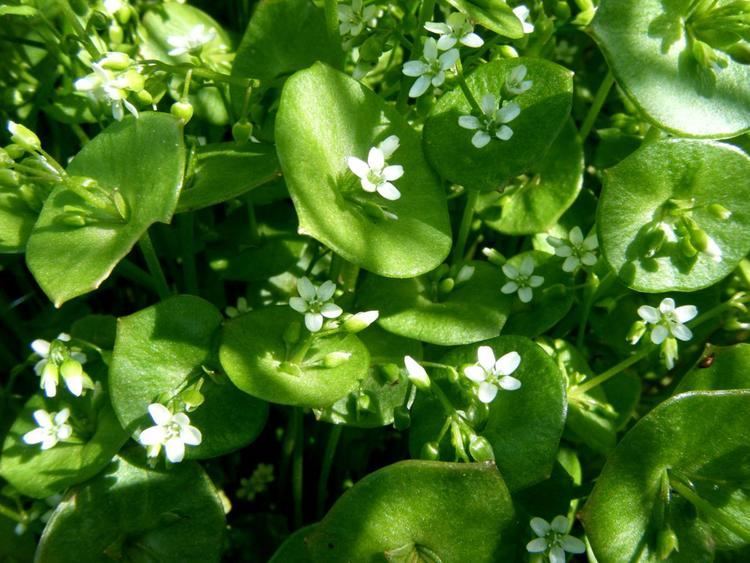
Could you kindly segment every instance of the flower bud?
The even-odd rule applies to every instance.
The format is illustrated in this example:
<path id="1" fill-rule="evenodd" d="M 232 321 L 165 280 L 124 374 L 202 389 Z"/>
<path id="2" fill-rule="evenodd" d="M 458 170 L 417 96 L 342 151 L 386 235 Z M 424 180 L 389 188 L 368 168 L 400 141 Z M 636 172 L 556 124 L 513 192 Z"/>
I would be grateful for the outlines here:
<path id="1" fill-rule="evenodd" d="M 7 167 L 13 164 L 14 162 L 13 160 L 5 149 L 1 148 L 0 149 L 0 167 Z"/>
<path id="2" fill-rule="evenodd" d="M 370 395 L 363 393 L 357 396 L 356 402 L 357 410 L 360 411 L 369 411 L 371 408 L 371 403 L 372 403 Z"/>
<path id="3" fill-rule="evenodd" d="M 340 366 L 347 362 L 351 358 L 351 353 L 339 351 L 335 351 L 327 354 L 324 358 L 323 363 L 326 368 L 335 368 Z"/>
<path id="4" fill-rule="evenodd" d="M 342 326 L 344 330 L 352 334 L 360 332 L 368 327 L 379 318 L 379 312 L 376 310 L 371 310 L 357 313 L 349 317 L 343 322 Z"/>
<path id="5" fill-rule="evenodd" d="M 119 190 L 115 188 L 112 193 L 112 199 L 114 206 L 121 218 L 126 222 L 129 218 L 129 209 L 127 203 Z"/>
<path id="6" fill-rule="evenodd" d="M 678 538 L 674 530 L 668 527 L 659 532 L 657 540 L 657 553 L 660 560 L 667 560 L 674 550 L 679 551 L 679 543 Z"/>
<path id="7" fill-rule="evenodd" d="M 568 20 L 571 16 L 571 11 L 570 7 L 568 3 L 564 1 L 558 1 L 555 6 L 554 11 L 555 17 L 563 21 Z"/>
<path id="8" fill-rule="evenodd" d="M 183 392 L 180 396 L 181 400 L 185 403 L 186 411 L 190 412 L 196 409 L 204 403 L 205 397 L 198 389 L 192 388 Z"/>
<path id="9" fill-rule="evenodd" d="M 380 373 L 388 384 L 392 384 L 397 383 L 400 379 L 400 370 L 397 364 L 391 363 L 383 364 L 379 366 Z"/>
<path id="10" fill-rule="evenodd" d="M 645 321 L 640 320 L 633 323 L 625 339 L 632 345 L 637 344 L 645 333 L 647 328 Z"/>
<path id="11" fill-rule="evenodd" d="M 385 213 L 385 212 L 381 206 L 371 202 L 360 202 L 362 207 L 363 212 L 370 217 L 376 220 L 385 220 L 388 218 Z"/>
<path id="12" fill-rule="evenodd" d="M 253 125 L 248 120 L 244 118 L 234 124 L 232 128 L 232 134 L 233 138 L 237 144 L 242 145 L 248 142 L 253 132 Z"/>
<path id="13" fill-rule="evenodd" d="M 409 380 L 419 389 L 424 391 L 430 388 L 431 382 L 428 375 L 423 367 L 410 356 L 404 356 L 404 362 Z"/>
<path id="14" fill-rule="evenodd" d="M 439 448 L 439 444 L 436 442 L 426 442 L 422 447 L 420 453 L 420 458 L 426 460 L 438 460 L 440 455 Z"/>
<path id="15" fill-rule="evenodd" d="M 112 70 L 125 70 L 131 65 L 132 61 L 130 57 L 126 53 L 114 51 L 112 52 L 108 52 L 98 63 L 103 67 Z"/>
<path id="16" fill-rule="evenodd" d="M 19 186 L 21 179 L 20 175 L 16 171 L 9 169 L 0 169 L 0 186 L 11 188 L 15 188 Z"/>
<path id="17" fill-rule="evenodd" d="M 727 220 L 732 216 L 732 212 L 723 206 L 717 203 L 708 205 L 708 211 L 715 217 L 722 220 Z"/>
<path id="18" fill-rule="evenodd" d="M 504 58 L 508 59 L 513 58 L 518 58 L 519 54 L 515 48 L 509 45 L 503 45 L 498 48 L 499 55 Z"/>
<path id="19" fill-rule="evenodd" d="M 410 425 L 411 419 L 409 411 L 406 407 L 402 405 L 395 408 L 393 412 L 394 418 L 393 426 L 397 430 L 402 431 L 408 429 Z"/>
<path id="20" fill-rule="evenodd" d="M 22 157 L 26 153 L 23 147 L 17 144 L 13 143 L 13 144 L 6 145 L 4 149 L 12 160 L 17 160 Z"/>
<path id="21" fill-rule="evenodd" d="M 470 438 L 469 451 L 470 455 L 475 461 L 480 462 L 494 461 L 495 458 L 492 446 L 488 440 L 482 436 L 478 435 L 474 435 Z"/>
<path id="22" fill-rule="evenodd" d="M 41 150 L 41 144 L 39 139 L 35 133 L 26 127 L 9 120 L 7 128 L 11 135 L 12 142 L 20 146 L 30 152 L 35 152 Z"/>
<path id="23" fill-rule="evenodd" d="M 139 102 L 145 105 L 150 105 L 154 102 L 152 94 L 146 89 L 142 89 L 136 92 L 135 96 Z"/>
<path id="24" fill-rule="evenodd" d="M 108 31 L 109 33 L 109 37 L 112 43 L 117 44 L 122 44 L 124 39 L 124 32 L 121 26 L 114 22 L 110 26 Z"/>
<path id="25" fill-rule="evenodd" d="M 30 210 L 36 213 L 40 212 L 44 202 L 42 201 L 34 187 L 30 184 L 24 184 L 18 188 L 18 194 Z"/>
<path id="26" fill-rule="evenodd" d="M 473 276 L 475 272 L 475 266 L 465 265 L 460 268 L 460 269 L 455 279 L 457 284 L 461 284 L 466 282 L 470 280 Z"/>
<path id="27" fill-rule="evenodd" d="M 743 41 L 735 44 L 725 49 L 725 52 L 735 61 L 741 64 L 747 65 L 750 64 L 750 43 Z"/>
<path id="28" fill-rule="evenodd" d="M 678 356 L 678 345 L 676 339 L 673 337 L 667 337 L 661 345 L 661 356 L 668 370 L 670 370 L 674 367 L 674 363 Z"/>
<path id="29" fill-rule="evenodd" d="M 481 402 L 472 402 L 465 412 L 465 417 L 467 421 L 472 427 L 477 428 L 484 424 L 489 415 L 489 404 Z"/>
<path id="30" fill-rule="evenodd" d="M 79 214 L 66 214 L 58 217 L 59 223 L 65 226 L 72 227 L 83 227 L 87 225 L 87 221 L 85 217 Z"/>
<path id="31" fill-rule="evenodd" d="M 444 279 L 439 282 L 438 289 L 439 293 L 443 294 L 447 294 L 451 292 L 455 287 L 455 283 L 454 279 L 449 277 Z"/>
<path id="32" fill-rule="evenodd" d="M 692 258 L 698 254 L 698 250 L 694 247 L 691 241 L 688 237 L 685 237 L 680 240 L 679 244 L 679 248 L 682 254 L 688 258 Z"/>
<path id="33" fill-rule="evenodd" d="M 87 24 L 97 30 L 103 30 L 108 26 L 110 19 L 106 14 L 101 11 L 96 10 L 92 13 Z"/>
<path id="34" fill-rule="evenodd" d="M 494 249 L 486 247 L 482 249 L 482 253 L 488 260 L 488 261 L 496 266 L 500 267 L 505 264 L 506 260 L 504 256 L 501 253 Z"/>
<path id="35" fill-rule="evenodd" d="M 666 239 L 666 232 L 661 228 L 656 227 L 646 234 L 645 247 L 646 247 L 645 258 L 651 258 L 660 251 Z"/>

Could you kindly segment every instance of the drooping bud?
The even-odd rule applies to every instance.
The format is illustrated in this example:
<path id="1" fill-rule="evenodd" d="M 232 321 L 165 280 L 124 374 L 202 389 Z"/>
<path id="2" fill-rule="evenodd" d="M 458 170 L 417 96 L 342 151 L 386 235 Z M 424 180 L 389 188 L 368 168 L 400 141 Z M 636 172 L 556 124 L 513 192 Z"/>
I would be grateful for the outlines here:
<path id="1" fill-rule="evenodd" d="M 431 382 L 429 377 L 424 368 L 410 356 L 404 356 L 404 362 L 409 380 L 419 389 L 424 391 L 430 388 Z"/>
<path id="2" fill-rule="evenodd" d="M 455 286 L 455 282 L 453 278 L 445 278 L 439 282 L 438 289 L 439 293 L 444 294 L 448 294 L 453 290 Z"/>
<path id="3" fill-rule="evenodd" d="M 645 333 L 647 328 L 646 323 L 640 320 L 633 323 L 625 339 L 632 345 L 637 344 Z"/>
<path id="4" fill-rule="evenodd" d="M 173 103 L 170 109 L 171 114 L 181 120 L 186 124 L 189 122 L 193 115 L 193 105 L 186 101 L 179 101 L 174 103 Z"/>
<path id="5" fill-rule="evenodd" d="M 246 119 L 244 118 L 234 124 L 232 128 L 232 134 L 233 138 L 237 144 L 242 145 L 248 142 L 253 132 L 253 125 Z"/>
<path id="6" fill-rule="evenodd" d="M 440 454 L 439 449 L 439 445 L 435 442 L 427 442 L 422 446 L 420 454 L 420 458 L 426 460 L 438 460 Z"/>
<path id="7" fill-rule="evenodd" d="M 190 388 L 182 393 L 180 396 L 181 400 L 184 402 L 186 412 L 191 412 L 201 406 L 205 400 L 204 396 L 198 389 L 194 388 Z"/>
<path id="8" fill-rule="evenodd" d="M 126 53 L 114 51 L 112 52 L 108 52 L 98 63 L 103 67 L 112 70 L 124 70 L 130 66 L 132 62 L 132 60 Z"/>
<path id="9" fill-rule="evenodd" d="M 342 326 L 344 330 L 352 334 L 360 332 L 368 327 L 379 318 L 379 312 L 376 310 L 371 310 L 357 313 L 349 317 L 343 322 Z"/>
<path id="10" fill-rule="evenodd" d="M 19 186 L 21 180 L 21 176 L 15 171 L 10 169 L 0 169 L 0 186 L 11 188 L 15 188 Z"/>
<path id="11" fill-rule="evenodd" d="M 505 264 L 506 260 L 502 254 L 496 250 L 488 247 L 482 249 L 482 253 L 488 260 L 490 262 L 496 266 L 500 267 Z"/>

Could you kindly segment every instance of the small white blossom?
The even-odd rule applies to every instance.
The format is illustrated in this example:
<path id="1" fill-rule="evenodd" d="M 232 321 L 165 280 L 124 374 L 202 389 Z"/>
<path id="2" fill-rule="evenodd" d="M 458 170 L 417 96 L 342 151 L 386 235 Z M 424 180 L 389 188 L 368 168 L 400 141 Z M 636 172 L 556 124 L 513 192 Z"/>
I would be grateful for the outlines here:
<path id="1" fill-rule="evenodd" d="M 519 5 L 512 10 L 522 25 L 524 34 L 531 34 L 534 30 L 534 25 L 527 21 L 530 14 L 530 10 L 524 5 Z"/>
<path id="2" fill-rule="evenodd" d="M 480 104 L 482 112 L 481 117 L 470 115 L 459 116 L 458 123 L 460 127 L 471 130 L 476 130 L 471 142 L 475 148 L 482 148 L 488 144 L 493 137 L 505 141 L 512 137 L 513 131 L 507 124 L 516 118 L 520 113 L 520 107 L 516 102 L 511 102 L 500 107 L 498 98 L 491 94 L 485 94 L 482 98 Z"/>
<path id="3" fill-rule="evenodd" d="M 446 72 L 454 66 L 459 57 L 459 51 L 454 48 L 445 52 L 438 57 L 438 49 L 436 40 L 432 38 L 425 39 L 422 58 L 406 62 L 403 66 L 403 74 L 412 77 L 418 77 L 409 91 L 409 96 L 415 98 L 424 94 L 430 86 L 439 87 L 445 82 Z"/>
<path id="4" fill-rule="evenodd" d="M 392 182 L 396 181 L 404 175 L 404 168 L 400 165 L 388 165 L 387 160 L 399 146 L 399 138 L 392 134 L 376 147 L 370 148 L 366 162 L 354 156 L 347 157 L 347 164 L 349 168 L 360 180 L 361 185 L 364 190 L 371 193 L 376 192 L 387 200 L 393 201 L 401 198 L 401 193 Z"/>
<path id="5" fill-rule="evenodd" d="M 167 54 L 174 57 L 190 53 L 194 53 L 201 50 L 207 44 L 214 40 L 217 36 L 217 31 L 213 27 L 206 29 L 205 25 L 201 24 L 197 24 L 190 29 L 186 35 L 167 36 L 166 40 L 169 45 L 173 47 Z"/>
<path id="6" fill-rule="evenodd" d="M 543 284 L 544 278 L 538 275 L 533 275 L 534 267 L 534 261 L 529 255 L 523 258 L 519 269 L 507 263 L 502 266 L 502 269 L 509 281 L 505 283 L 501 289 L 502 293 L 507 294 L 518 292 L 519 299 L 524 303 L 529 303 L 533 297 L 533 288 L 537 288 Z"/>
<path id="7" fill-rule="evenodd" d="M 484 403 L 489 403 L 493 401 L 500 388 L 511 391 L 521 388 L 521 381 L 511 375 L 519 366 L 521 359 L 520 355 L 514 351 L 505 354 L 496 360 L 494 352 L 490 346 L 479 346 L 477 353 L 478 363 L 464 368 L 464 375 L 472 381 L 479 384 L 477 391 L 478 398 Z"/>
<path id="8" fill-rule="evenodd" d="M 153 458 L 158 456 L 162 447 L 164 447 L 167 459 L 174 464 L 183 461 L 186 445 L 197 446 L 202 442 L 202 435 L 199 429 L 190 425 L 190 420 L 186 413 L 181 412 L 174 414 L 164 405 L 157 403 L 148 405 L 148 411 L 155 425 L 144 430 L 138 437 L 139 443 L 146 447 L 148 457 Z"/>
<path id="9" fill-rule="evenodd" d="M 67 344 L 71 339 L 70 335 L 61 332 L 52 342 L 41 339 L 34 340 L 31 344 L 32 351 L 41 358 L 34 366 L 34 371 L 40 378 L 40 386 L 47 397 L 55 397 L 57 393 L 57 386 L 61 375 L 68 390 L 77 397 L 82 395 L 84 389 L 93 389 L 93 383 L 88 375 L 84 371 L 81 365 L 87 362 L 87 356 L 77 348 L 71 347 Z"/>
<path id="10" fill-rule="evenodd" d="M 598 242 L 596 234 L 592 234 L 584 239 L 581 229 L 577 225 L 570 230 L 567 240 L 551 236 L 547 236 L 547 241 L 555 250 L 555 254 L 559 257 L 565 258 L 562 268 L 565 272 L 576 272 L 582 264 L 586 266 L 593 266 L 597 261 L 597 257 L 595 251 L 598 247 Z"/>
<path id="11" fill-rule="evenodd" d="M 356 37 L 367 27 L 372 28 L 376 27 L 378 10 L 375 5 L 364 6 L 363 0 L 352 0 L 351 4 L 340 3 L 337 8 L 339 22 L 339 31 L 342 36 L 348 35 L 352 37 Z"/>
<path id="12" fill-rule="evenodd" d="M 533 80 L 525 80 L 527 73 L 527 68 L 523 65 L 519 65 L 512 70 L 506 79 L 505 85 L 508 92 L 513 95 L 519 95 L 529 90 L 533 85 Z"/>
<path id="13" fill-rule="evenodd" d="M 424 390 L 430 387 L 430 379 L 425 369 L 410 356 L 404 356 L 404 362 L 409 380 L 418 388 Z"/>
<path id="14" fill-rule="evenodd" d="M 34 411 L 33 417 L 38 425 L 38 427 L 26 433 L 22 438 L 25 443 L 31 445 L 41 443 L 41 450 L 47 450 L 53 447 L 59 442 L 68 439 L 72 434 L 72 426 L 66 422 L 70 416 L 70 411 L 67 407 L 57 413 L 53 412 L 49 413 L 42 409 Z"/>
<path id="15" fill-rule="evenodd" d="M 424 26 L 425 29 L 440 36 L 437 42 L 437 48 L 444 51 L 450 49 L 455 46 L 457 42 L 468 47 L 473 48 L 481 47 L 484 43 L 483 39 L 474 32 L 474 27 L 469 23 L 464 15 L 459 12 L 454 12 L 448 16 L 445 23 L 437 22 L 427 22 Z"/>
<path id="16" fill-rule="evenodd" d="M 697 316 L 698 310 L 694 305 L 686 305 L 675 308 L 675 301 L 671 298 L 664 298 L 661 302 L 658 309 L 650 306 L 645 305 L 638 308 L 638 314 L 645 323 L 655 325 L 651 332 L 650 339 L 655 344 L 660 344 L 670 336 L 683 341 L 689 341 L 692 337 L 692 331 L 683 324 Z"/>
<path id="17" fill-rule="evenodd" d="M 74 86 L 77 91 L 87 92 L 95 101 L 110 104 L 114 119 L 120 121 L 124 116 L 124 109 L 127 109 L 135 118 L 139 116 L 137 108 L 127 100 L 128 92 L 142 90 L 142 84 L 140 80 L 134 81 L 135 75 L 131 72 L 115 72 L 102 66 L 101 62 L 91 64 L 94 72 L 75 81 Z"/>
<path id="18" fill-rule="evenodd" d="M 539 517 L 531 518 L 530 525 L 537 537 L 527 544 L 526 548 L 529 553 L 546 553 L 550 563 L 566 563 L 566 552 L 573 554 L 580 554 L 585 552 L 585 544 L 579 539 L 568 534 L 569 524 L 568 519 L 562 515 L 558 515 L 550 523 Z"/>
<path id="19" fill-rule="evenodd" d="M 326 281 L 317 288 L 308 278 L 304 277 L 297 281 L 299 296 L 290 298 L 289 305 L 296 311 L 305 315 L 305 325 L 310 332 L 318 332 L 323 326 L 324 318 L 331 319 L 339 317 L 343 311 L 339 306 L 331 302 L 337 286 L 330 280 Z"/>

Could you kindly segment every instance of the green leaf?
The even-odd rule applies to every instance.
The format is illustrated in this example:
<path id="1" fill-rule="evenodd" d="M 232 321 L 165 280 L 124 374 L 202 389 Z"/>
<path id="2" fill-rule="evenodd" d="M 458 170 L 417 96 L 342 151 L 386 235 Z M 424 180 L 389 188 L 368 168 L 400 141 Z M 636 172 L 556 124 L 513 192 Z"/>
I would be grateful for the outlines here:
<path id="1" fill-rule="evenodd" d="M 165 471 L 147 469 L 119 456 L 103 474 L 72 491 L 57 508 L 46 527 L 36 554 L 36 560 L 45 563 L 95 563 L 112 560 L 135 561 L 187 561 L 218 562 L 222 551 L 225 523 L 223 507 L 218 492 L 204 471 L 195 463 L 183 462 Z"/>
<path id="2" fill-rule="evenodd" d="M 15 529 L 18 522 L 0 514 L 0 560 L 6 563 L 26 563 L 34 560 L 34 554 L 36 547 L 36 542 L 33 532 L 27 531 L 20 536 L 16 534 Z"/>
<path id="3" fill-rule="evenodd" d="M 750 129 L 750 66 L 737 63 L 730 59 L 727 67 L 719 72 L 702 69 L 691 55 L 687 39 L 688 32 L 684 18 L 693 3 L 685 1 L 663 0 L 601 0 L 591 30 L 620 86 L 650 121 L 659 127 L 684 136 L 721 138 L 732 137 Z"/>
<path id="4" fill-rule="evenodd" d="M 597 214 L 599 235 L 603 255 L 622 280 L 631 288 L 641 292 L 693 291 L 712 285 L 729 274 L 750 250 L 750 232 L 746 227 L 750 218 L 750 188 L 746 180 L 750 172 L 750 158 L 733 146 L 707 141 L 673 139 L 647 144 L 605 173 L 603 189 Z M 721 253 L 720 259 L 700 250 L 693 258 L 686 254 L 682 245 L 696 240 L 689 230 L 680 234 L 685 216 L 714 241 Z M 712 211 L 712 205 L 721 206 L 732 215 L 723 219 Z"/>
<path id="5" fill-rule="evenodd" d="M 38 217 L 38 213 L 34 212 L 21 198 L 14 193 L 16 189 L 0 187 L 0 253 L 14 253 L 23 252 L 33 227 Z"/>
<path id="6" fill-rule="evenodd" d="M 430 162 L 443 178 L 467 188 L 486 191 L 503 187 L 509 180 L 533 167 L 547 151 L 568 120 L 572 101 L 572 72 L 545 59 L 515 58 L 493 61 L 477 68 L 466 80 L 469 89 L 478 102 L 487 93 L 503 97 L 506 79 L 515 68 L 524 65 L 527 69 L 526 80 L 533 80 L 533 87 L 513 99 L 521 108 L 521 114 L 508 124 L 513 130 L 513 135 L 509 141 L 494 139 L 485 147 L 478 149 L 470 143 L 474 132 L 460 127 L 458 123 L 459 117 L 471 114 L 471 107 L 463 92 L 457 88 L 441 97 L 424 127 L 424 139 L 425 151 Z"/>
<path id="7" fill-rule="evenodd" d="M 543 159 L 537 164 L 532 165 L 531 170 L 518 179 L 513 181 L 502 191 L 480 195 L 476 211 L 487 226 L 506 234 L 520 235 L 544 232 L 552 227 L 577 198 L 583 182 L 584 159 L 582 146 L 573 123 L 569 121 L 558 136 Z"/>
<path id="8" fill-rule="evenodd" d="M 504 0 L 495 1 L 491 0 L 447 0 L 451 5 L 458 10 L 467 15 L 469 19 L 498 34 L 511 39 L 518 39 L 523 38 L 524 34 L 521 22 Z"/>
<path id="9" fill-rule="evenodd" d="M 340 498 L 307 538 L 311 560 L 317 563 L 376 562 L 399 550 L 409 549 L 430 553 L 433 557 L 425 561 L 489 563 L 511 558 L 518 539 L 515 528 L 513 506 L 507 489 L 497 469 L 491 464 L 460 464 L 418 461 L 405 461 L 385 467 L 366 476 Z M 455 536 L 460 529 L 460 542 Z"/>
<path id="10" fill-rule="evenodd" d="M 747 484 L 750 474 L 748 463 L 747 428 L 750 421 L 750 391 L 714 391 L 684 393 L 661 403 L 630 430 L 610 456 L 584 508 L 584 524 L 595 555 L 601 563 L 620 561 L 658 561 L 657 540 L 659 533 L 667 526 L 671 527 L 679 538 L 680 550 L 670 560 L 692 561 L 711 560 L 713 550 L 735 549 L 750 543 L 750 500 L 747 495 Z M 665 506 L 665 491 L 671 489 L 669 507 Z M 706 538 L 701 543 L 694 540 L 702 535 Z"/>
<path id="11" fill-rule="evenodd" d="M 148 112 L 136 119 L 129 117 L 108 127 L 87 144 L 68 166 L 68 175 L 93 178 L 99 185 L 108 190 L 118 189 L 128 206 L 131 215 L 126 221 L 94 222 L 82 227 L 71 227 L 60 222 L 65 213 L 64 205 L 81 205 L 81 198 L 65 185 L 57 186 L 46 201 L 28 242 L 27 263 L 36 280 L 56 306 L 96 288 L 108 277 L 112 270 L 154 222 L 170 222 L 183 180 L 184 154 L 181 123 L 170 115 Z"/>
<path id="12" fill-rule="evenodd" d="M 284 173 L 300 222 L 300 231 L 320 241 L 347 260 L 375 273 L 389 277 L 411 277 L 430 271 L 439 265 L 448 254 L 451 243 L 445 192 L 424 159 L 419 136 L 400 115 L 373 92 L 349 77 L 322 64 L 316 64 L 313 68 L 296 73 L 285 85 L 276 122 L 277 149 Z M 388 201 L 376 194 L 367 194 L 347 165 L 347 156 L 367 159 L 368 151 L 390 135 L 397 135 L 401 143 L 389 162 L 404 166 L 404 176 L 394 182 L 403 195 L 397 201 Z M 352 201 L 353 196 L 371 205 L 385 205 L 398 216 L 398 220 L 376 219 L 367 214 L 362 204 Z"/>
<path id="13" fill-rule="evenodd" d="M 241 146 L 234 143 L 219 143 L 197 147 L 194 174 L 191 182 L 182 190 L 177 207 L 177 212 L 194 211 L 236 198 L 257 187 L 269 182 L 280 175 L 280 171 L 274 148 L 267 145 L 252 143 Z"/>
<path id="14" fill-rule="evenodd" d="M 316 523 L 299 529 L 293 533 L 284 541 L 267 563 L 312 563 L 307 547 L 306 540 L 307 536 L 317 527 Z"/>
<path id="15" fill-rule="evenodd" d="M 212 354 L 212 348 L 223 318 L 215 307 L 201 298 L 184 295 L 174 297 L 118 320 L 117 334 L 110 371 L 110 383 L 113 405 L 122 425 L 136 437 L 138 433 L 153 424 L 147 412 L 148 405 L 155 402 L 164 404 L 198 381 L 203 381 L 199 390 L 206 399 L 197 409 L 189 413 L 191 424 L 201 431 L 203 439 L 200 445 L 188 447 L 186 453 L 187 458 L 200 459 L 221 455 L 250 443 L 259 435 L 266 421 L 268 409 L 267 404 L 239 391 L 225 376 L 209 377 L 202 368 L 212 369 L 215 364 Z"/>
<path id="16" fill-rule="evenodd" d="M 505 323 L 510 307 L 510 299 L 499 291 L 504 278 L 498 269 L 485 262 L 470 262 L 475 269 L 474 275 L 467 281 L 456 286 L 450 293 L 441 294 L 438 289 L 439 280 L 435 281 L 430 274 L 417 278 L 401 280 L 387 279 L 372 275 L 368 276 L 360 287 L 359 298 L 362 309 L 374 309 L 380 312 L 379 325 L 386 330 L 402 336 L 434 344 L 449 345 L 466 344 L 497 336 Z"/>
<path id="17" fill-rule="evenodd" d="M 354 389 L 360 381 L 368 375 L 369 355 L 364 345 L 353 334 L 340 334 L 314 337 L 311 347 L 299 362 L 294 359 L 292 347 L 285 344 L 284 335 L 294 322 L 299 329 L 304 317 L 287 306 L 271 306 L 252 311 L 227 322 L 222 330 L 219 357 L 222 366 L 234 384 L 247 393 L 273 403 L 319 408 L 327 407 Z M 351 354 L 348 360 L 335 367 L 327 368 L 322 363 L 325 357 L 332 352 L 342 352 Z M 308 338 L 309 334 L 302 325 L 302 339 Z"/>
<path id="18" fill-rule="evenodd" d="M 704 355 L 695 367 L 683 377 L 675 390 L 675 394 L 699 390 L 717 390 L 750 389 L 750 344 L 741 343 L 733 346 L 710 346 Z"/>

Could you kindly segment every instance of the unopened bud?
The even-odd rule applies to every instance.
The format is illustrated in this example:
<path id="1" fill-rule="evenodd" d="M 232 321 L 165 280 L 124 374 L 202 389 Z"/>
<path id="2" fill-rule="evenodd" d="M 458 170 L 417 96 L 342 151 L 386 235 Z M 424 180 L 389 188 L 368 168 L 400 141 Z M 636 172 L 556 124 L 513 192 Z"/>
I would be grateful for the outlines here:
<path id="1" fill-rule="evenodd" d="M 691 241 L 688 237 L 685 237 L 680 240 L 679 244 L 679 248 L 682 254 L 688 258 L 692 258 L 698 254 L 698 250 L 694 247 Z"/>
<path id="2" fill-rule="evenodd" d="M 376 310 L 371 310 L 357 313 L 351 316 L 344 321 L 342 326 L 344 330 L 350 333 L 357 333 L 365 329 L 378 319 L 380 313 Z"/>
<path id="3" fill-rule="evenodd" d="M 26 127 L 9 120 L 7 128 L 11 135 L 11 140 L 18 145 L 22 147 L 27 151 L 34 152 L 41 150 L 41 144 L 39 139 L 35 133 Z"/>
<path id="4" fill-rule="evenodd" d="M 201 406 L 205 400 L 204 395 L 197 389 L 193 388 L 187 390 L 180 395 L 181 400 L 185 403 L 186 409 L 189 412 L 194 410 Z"/>
<path id="5" fill-rule="evenodd" d="M 750 43 L 742 41 L 744 42 L 739 42 L 725 49 L 725 52 L 735 61 L 741 64 L 747 65 L 750 64 Z"/>
<path id="6" fill-rule="evenodd" d="M 124 33 L 122 28 L 118 23 L 113 22 L 110 26 L 108 31 L 111 42 L 115 44 L 121 44 L 124 39 Z"/>
<path id="7" fill-rule="evenodd" d="M 145 105 L 151 105 L 153 102 L 153 96 L 149 91 L 145 89 L 140 89 L 135 95 L 139 102 Z"/>
<path id="8" fill-rule="evenodd" d="M 114 189 L 112 193 L 112 199 L 114 206 L 121 218 L 126 222 L 129 218 L 129 208 L 124 198 L 121 193 L 118 189 Z"/>
<path id="9" fill-rule="evenodd" d="M 327 354 L 324 358 L 323 363 L 326 368 L 335 368 L 345 363 L 350 359 L 351 355 L 352 354 L 348 352 L 336 351 Z"/>
<path id="10" fill-rule="evenodd" d="M 4 149 L 12 160 L 17 160 L 22 157 L 26 153 L 23 147 L 15 143 L 5 146 Z"/>
<path id="11" fill-rule="evenodd" d="M 9 169 L 0 169 L 0 186 L 10 188 L 14 188 L 19 186 L 21 179 L 20 175 L 16 171 Z"/>
<path id="12" fill-rule="evenodd" d="M 475 435 L 470 438 L 469 451 L 470 454 L 475 461 L 480 462 L 494 461 L 495 458 L 492 446 L 488 440 L 482 436 Z"/>
<path id="13" fill-rule="evenodd" d="M 237 144 L 241 145 L 247 143 L 252 135 L 253 131 L 253 125 L 248 120 L 243 118 L 243 119 L 235 123 L 232 128 L 232 134 L 233 138 Z"/>
<path id="14" fill-rule="evenodd" d="M 387 383 L 392 384 L 397 383 L 400 379 L 400 375 L 401 371 L 397 364 L 391 363 L 386 364 L 379 365 L 379 371 Z"/>
<path id="15" fill-rule="evenodd" d="M 463 265 L 460 269 L 455 279 L 457 284 L 461 284 L 471 279 L 475 272 L 475 267 L 470 265 Z"/>
<path id="16" fill-rule="evenodd" d="M 678 538 L 674 530 L 668 527 L 659 532 L 657 540 L 657 553 L 660 560 L 665 560 L 669 558 L 673 551 L 679 551 L 679 543 Z"/>
<path id="17" fill-rule="evenodd" d="M 519 54 L 515 48 L 509 45 L 503 45 L 498 48 L 499 53 L 502 57 L 507 59 L 514 58 L 518 58 Z"/>
<path id="18" fill-rule="evenodd" d="M 11 165 L 15 162 L 13 160 L 5 149 L 1 148 L 0 149 L 0 167 L 6 167 Z"/>
<path id="19" fill-rule="evenodd" d="M 487 258 L 489 262 L 499 267 L 505 264 L 506 260 L 504 256 L 501 253 L 494 249 L 486 247 L 482 249 L 482 254 Z"/>
<path id="20" fill-rule="evenodd" d="M 131 58 L 126 53 L 114 51 L 112 52 L 108 52 L 98 63 L 103 67 L 112 70 L 124 70 L 130 66 L 132 62 Z"/>
<path id="21" fill-rule="evenodd" d="M 438 290 L 441 294 L 445 294 L 449 293 L 453 290 L 455 286 L 455 282 L 453 278 L 445 278 L 441 280 L 438 286 Z"/>
<path id="22" fill-rule="evenodd" d="M 423 367 L 410 356 L 404 356 L 404 362 L 409 380 L 419 389 L 424 391 L 430 388 L 431 383 L 428 375 Z"/>
<path id="23" fill-rule="evenodd" d="M 645 258 L 651 258 L 660 251 L 666 239 L 666 232 L 661 228 L 657 227 L 646 234 L 645 247 L 646 247 Z"/>
<path id="24" fill-rule="evenodd" d="M 357 411 L 370 411 L 372 401 L 369 395 L 364 392 L 357 397 L 356 401 Z"/>
<path id="25" fill-rule="evenodd" d="M 632 345 L 637 344 L 645 333 L 647 328 L 645 321 L 640 320 L 633 323 L 625 339 Z"/>
<path id="26" fill-rule="evenodd" d="M 420 458 L 426 460 L 438 460 L 440 455 L 439 448 L 439 443 L 432 441 L 434 442 L 427 442 L 422 446 L 420 454 Z"/>
<path id="27" fill-rule="evenodd" d="M 18 188 L 18 194 L 31 211 L 38 213 L 42 209 L 43 203 L 33 186 L 29 184 L 24 184 Z"/>
<path id="28" fill-rule="evenodd" d="M 727 220 L 732 216 L 732 212 L 720 204 L 716 203 L 708 205 L 708 211 L 715 217 L 722 220 Z"/>
<path id="29" fill-rule="evenodd" d="M 60 216 L 57 220 L 61 224 L 70 227 L 83 227 L 87 225 L 87 221 L 82 215 L 78 214 L 66 214 Z"/>

